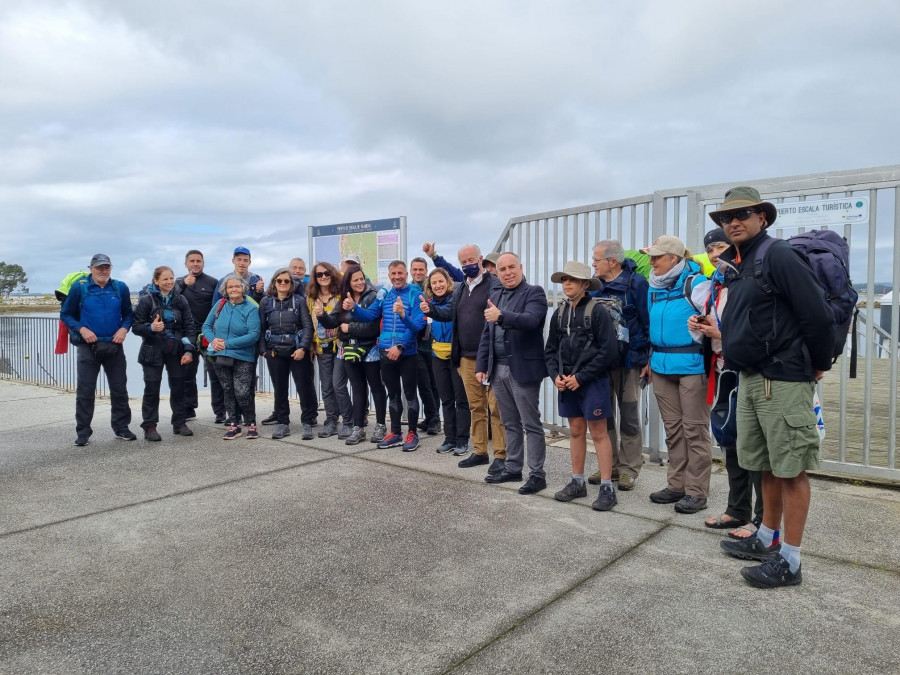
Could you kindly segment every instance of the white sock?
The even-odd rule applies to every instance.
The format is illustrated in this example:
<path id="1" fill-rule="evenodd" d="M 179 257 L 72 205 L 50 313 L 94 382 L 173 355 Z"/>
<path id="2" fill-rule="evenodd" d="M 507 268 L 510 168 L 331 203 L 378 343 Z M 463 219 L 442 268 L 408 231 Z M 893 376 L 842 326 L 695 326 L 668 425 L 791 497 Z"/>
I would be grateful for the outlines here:
<path id="1" fill-rule="evenodd" d="M 583 485 L 585 481 L 585 479 L 584 474 L 572 474 L 572 476 L 573 480 L 577 482 L 579 485 Z"/>
<path id="2" fill-rule="evenodd" d="M 779 530 L 773 530 L 762 524 L 757 531 L 757 537 L 761 544 L 768 548 L 773 545 L 773 541 L 778 541 L 779 537 Z"/>
<path id="3" fill-rule="evenodd" d="M 796 574 L 800 567 L 800 556 L 801 546 L 793 546 L 786 543 L 781 544 L 780 554 L 789 564 L 791 573 Z"/>

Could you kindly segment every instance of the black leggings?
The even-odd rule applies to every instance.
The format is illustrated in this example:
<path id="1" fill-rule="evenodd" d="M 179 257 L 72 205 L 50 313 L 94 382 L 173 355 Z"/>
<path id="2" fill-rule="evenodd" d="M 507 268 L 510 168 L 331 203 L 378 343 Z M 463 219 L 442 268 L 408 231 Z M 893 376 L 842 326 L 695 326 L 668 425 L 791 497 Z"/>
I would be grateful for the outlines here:
<path id="1" fill-rule="evenodd" d="M 387 350 L 381 350 L 381 372 L 383 381 L 387 389 L 392 433 L 401 435 L 402 404 L 401 399 L 401 380 L 403 393 L 406 397 L 408 409 L 408 422 L 410 431 L 417 434 L 417 428 L 419 409 L 417 394 L 417 364 L 418 360 L 416 354 L 401 357 L 394 362 L 386 356 Z"/>
<path id="2" fill-rule="evenodd" d="M 368 396 L 370 390 L 375 406 L 376 424 L 385 425 L 387 398 L 381 375 L 381 367 L 379 361 L 369 362 L 349 362 L 345 360 L 344 365 L 352 391 L 353 425 L 359 427 L 365 426 L 365 418 Z"/>
<path id="3" fill-rule="evenodd" d="M 435 357 L 431 360 L 442 406 L 444 418 L 444 430 L 447 441 L 463 444 L 467 443 L 470 435 L 471 415 L 465 389 L 461 378 L 450 359 L 440 359 Z"/>

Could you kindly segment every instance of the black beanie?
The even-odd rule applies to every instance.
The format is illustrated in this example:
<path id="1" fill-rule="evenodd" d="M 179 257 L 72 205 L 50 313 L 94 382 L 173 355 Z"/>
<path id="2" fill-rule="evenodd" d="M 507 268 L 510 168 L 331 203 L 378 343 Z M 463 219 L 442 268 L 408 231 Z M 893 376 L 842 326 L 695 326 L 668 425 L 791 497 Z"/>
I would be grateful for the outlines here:
<path id="1" fill-rule="evenodd" d="M 720 227 L 718 227 L 706 233 L 704 237 L 704 250 L 714 243 L 721 242 L 730 245 L 731 243 L 725 234 L 724 230 Z"/>

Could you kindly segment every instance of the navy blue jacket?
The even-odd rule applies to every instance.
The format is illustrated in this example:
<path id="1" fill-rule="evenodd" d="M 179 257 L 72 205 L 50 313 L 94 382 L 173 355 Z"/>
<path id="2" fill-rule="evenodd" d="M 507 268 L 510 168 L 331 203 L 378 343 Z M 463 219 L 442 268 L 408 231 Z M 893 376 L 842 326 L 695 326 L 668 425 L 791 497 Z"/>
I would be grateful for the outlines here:
<path id="1" fill-rule="evenodd" d="M 532 383 L 542 381 L 548 374 L 544 356 L 544 340 L 543 329 L 548 315 L 548 305 L 546 293 L 541 286 L 532 285 L 523 280 L 513 291 L 508 303 L 502 311 L 501 324 L 504 330 L 504 343 L 511 375 L 518 383 Z M 493 347 L 495 322 L 486 322 L 481 337 L 476 364 L 476 372 L 485 372 L 491 378 L 493 369 Z M 491 290 L 489 297 L 494 306 L 500 306 L 500 296 L 505 288 L 501 286 Z"/>
<path id="2" fill-rule="evenodd" d="M 649 333 L 648 282 L 636 269 L 636 263 L 628 257 L 621 263 L 623 270 L 615 279 L 608 281 L 601 280 L 601 289 L 592 293 L 593 297 L 614 297 L 621 301 L 623 314 L 629 331 L 629 348 L 624 361 L 619 367 L 632 368 L 641 368 L 648 363 L 650 347 Z"/>

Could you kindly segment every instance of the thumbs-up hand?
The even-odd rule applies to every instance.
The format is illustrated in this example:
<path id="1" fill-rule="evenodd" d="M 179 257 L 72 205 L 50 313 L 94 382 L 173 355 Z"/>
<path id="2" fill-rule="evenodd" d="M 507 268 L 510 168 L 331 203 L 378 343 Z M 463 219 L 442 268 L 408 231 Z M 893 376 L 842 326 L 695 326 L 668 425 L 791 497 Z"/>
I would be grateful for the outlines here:
<path id="1" fill-rule="evenodd" d="M 259 277 L 255 285 L 256 290 L 259 294 L 263 292 L 265 287 L 264 284 L 262 277 Z"/>
<path id="2" fill-rule="evenodd" d="M 324 312 L 324 305 L 321 299 L 317 298 L 314 304 L 314 311 L 317 317 L 323 316 Z"/>
<path id="3" fill-rule="evenodd" d="M 346 297 L 342 303 L 342 309 L 345 311 L 351 311 L 355 304 L 354 300 L 353 300 L 350 292 L 348 292 Z"/>
<path id="4" fill-rule="evenodd" d="M 162 332 L 164 329 L 164 323 L 161 319 L 159 314 L 157 314 L 152 322 L 150 327 L 153 332 Z"/>
<path id="5" fill-rule="evenodd" d="M 433 258 L 435 254 L 435 244 L 426 242 L 423 245 L 422 249 L 425 254 Z"/>
<path id="6" fill-rule="evenodd" d="M 421 293 L 419 296 L 420 302 L 420 307 L 421 311 L 425 314 L 429 314 L 431 307 L 430 305 Z"/>
<path id="7" fill-rule="evenodd" d="M 403 305 L 402 300 L 398 297 L 396 301 L 393 304 L 393 312 L 401 318 L 405 318 L 405 309 Z"/>
<path id="8" fill-rule="evenodd" d="M 488 299 L 488 305 L 484 312 L 485 319 L 489 322 L 495 323 L 501 315 L 501 311 L 494 305 L 490 299 Z"/>

